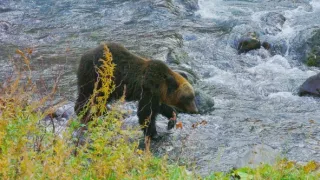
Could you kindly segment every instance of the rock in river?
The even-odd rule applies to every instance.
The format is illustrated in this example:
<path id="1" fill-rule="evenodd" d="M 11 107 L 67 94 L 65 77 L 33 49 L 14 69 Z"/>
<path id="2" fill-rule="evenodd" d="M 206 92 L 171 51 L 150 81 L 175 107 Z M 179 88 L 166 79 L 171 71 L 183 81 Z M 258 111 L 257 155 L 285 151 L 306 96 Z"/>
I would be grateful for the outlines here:
<path id="1" fill-rule="evenodd" d="M 317 73 L 319 74 L 310 77 L 300 86 L 299 91 L 299 95 L 301 96 L 308 95 L 320 97 L 320 73 Z"/>

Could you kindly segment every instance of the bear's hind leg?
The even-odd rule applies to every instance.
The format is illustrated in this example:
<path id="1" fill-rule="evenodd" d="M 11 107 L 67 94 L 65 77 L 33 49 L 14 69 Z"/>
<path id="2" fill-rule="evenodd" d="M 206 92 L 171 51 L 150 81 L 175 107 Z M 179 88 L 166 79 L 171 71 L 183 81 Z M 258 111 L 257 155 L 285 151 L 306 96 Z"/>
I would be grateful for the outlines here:
<path id="1" fill-rule="evenodd" d="M 139 123 L 143 131 L 145 136 L 152 136 L 150 137 L 155 138 L 157 137 L 156 122 L 156 117 L 157 113 L 152 111 L 144 110 L 140 111 L 140 108 L 138 108 L 138 111 Z"/>

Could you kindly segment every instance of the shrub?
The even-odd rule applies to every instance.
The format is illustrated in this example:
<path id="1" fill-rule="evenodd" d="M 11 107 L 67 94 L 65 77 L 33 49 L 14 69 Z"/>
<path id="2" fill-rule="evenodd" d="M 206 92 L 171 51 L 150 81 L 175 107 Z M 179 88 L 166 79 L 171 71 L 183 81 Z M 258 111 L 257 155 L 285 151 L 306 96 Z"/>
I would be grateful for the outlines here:
<path id="1" fill-rule="evenodd" d="M 37 86 L 32 81 L 32 74 L 28 52 L 16 51 L 21 57 L 23 70 L 16 68 L 16 76 L 11 80 L 7 80 L 6 85 L 1 86 L 0 106 L 0 179 L 146 179 L 150 178 L 165 179 L 172 177 L 175 179 L 184 179 L 192 176 L 187 175 L 185 168 L 174 165 L 168 165 L 166 158 L 156 158 L 138 149 L 138 142 L 137 137 L 142 135 L 141 131 L 137 129 L 122 129 L 122 115 L 118 105 L 124 101 L 113 104 L 112 110 L 106 112 L 105 107 L 108 96 L 114 88 L 111 78 L 102 78 L 105 77 L 112 77 L 114 65 L 112 62 L 112 57 L 105 45 L 105 55 L 106 59 L 102 60 L 103 64 L 98 70 L 99 76 L 99 81 L 102 85 L 101 89 L 96 89 L 87 106 L 90 110 L 92 117 L 92 121 L 87 124 L 80 124 L 77 118 L 70 120 L 69 127 L 63 132 L 54 132 L 54 123 L 48 127 L 43 119 L 52 112 L 51 108 L 44 109 L 48 100 L 52 98 L 56 90 L 56 84 L 48 94 L 40 98 L 34 95 L 38 93 Z M 83 126 L 87 126 L 87 130 L 80 136 L 74 136 L 75 132 L 79 131 Z M 82 141 L 81 145 L 74 143 L 80 140 Z"/>
<path id="2" fill-rule="evenodd" d="M 311 51 L 311 52 L 308 53 L 306 60 L 306 65 L 308 66 L 312 66 L 319 67 L 320 65 L 320 59 L 318 55 L 319 55 L 319 49 L 318 47 L 314 47 Z"/>

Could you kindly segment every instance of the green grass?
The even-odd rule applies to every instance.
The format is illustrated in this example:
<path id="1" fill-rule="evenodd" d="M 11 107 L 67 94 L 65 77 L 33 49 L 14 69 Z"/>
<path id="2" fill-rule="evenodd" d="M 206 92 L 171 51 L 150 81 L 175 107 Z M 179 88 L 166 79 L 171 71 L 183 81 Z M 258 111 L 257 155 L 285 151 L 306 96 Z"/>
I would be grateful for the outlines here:
<path id="1" fill-rule="evenodd" d="M 272 180 L 274 179 L 285 180 L 304 179 L 315 180 L 320 178 L 320 173 L 318 169 L 319 169 L 319 164 L 315 163 L 317 162 L 312 161 L 304 165 L 299 165 L 292 161 L 289 161 L 285 159 L 279 161 L 274 165 L 263 164 L 258 167 L 253 169 L 251 168 L 246 167 L 238 169 L 231 173 L 231 175 L 235 177 L 239 177 L 242 179 L 268 179 Z"/>

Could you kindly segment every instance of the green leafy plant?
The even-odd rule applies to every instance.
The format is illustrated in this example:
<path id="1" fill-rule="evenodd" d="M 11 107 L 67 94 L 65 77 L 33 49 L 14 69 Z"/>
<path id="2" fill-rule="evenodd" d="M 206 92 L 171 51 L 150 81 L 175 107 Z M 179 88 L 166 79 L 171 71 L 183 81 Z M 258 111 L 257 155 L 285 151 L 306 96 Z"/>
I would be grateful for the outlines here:
<path id="1" fill-rule="evenodd" d="M 314 47 L 308 55 L 307 57 L 306 64 L 308 66 L 314 66 L 319 67 L 320 65 L 320 57 L 318 55 L 319 53 L 317 49 L 319 49 L 318 47 Z"/>

